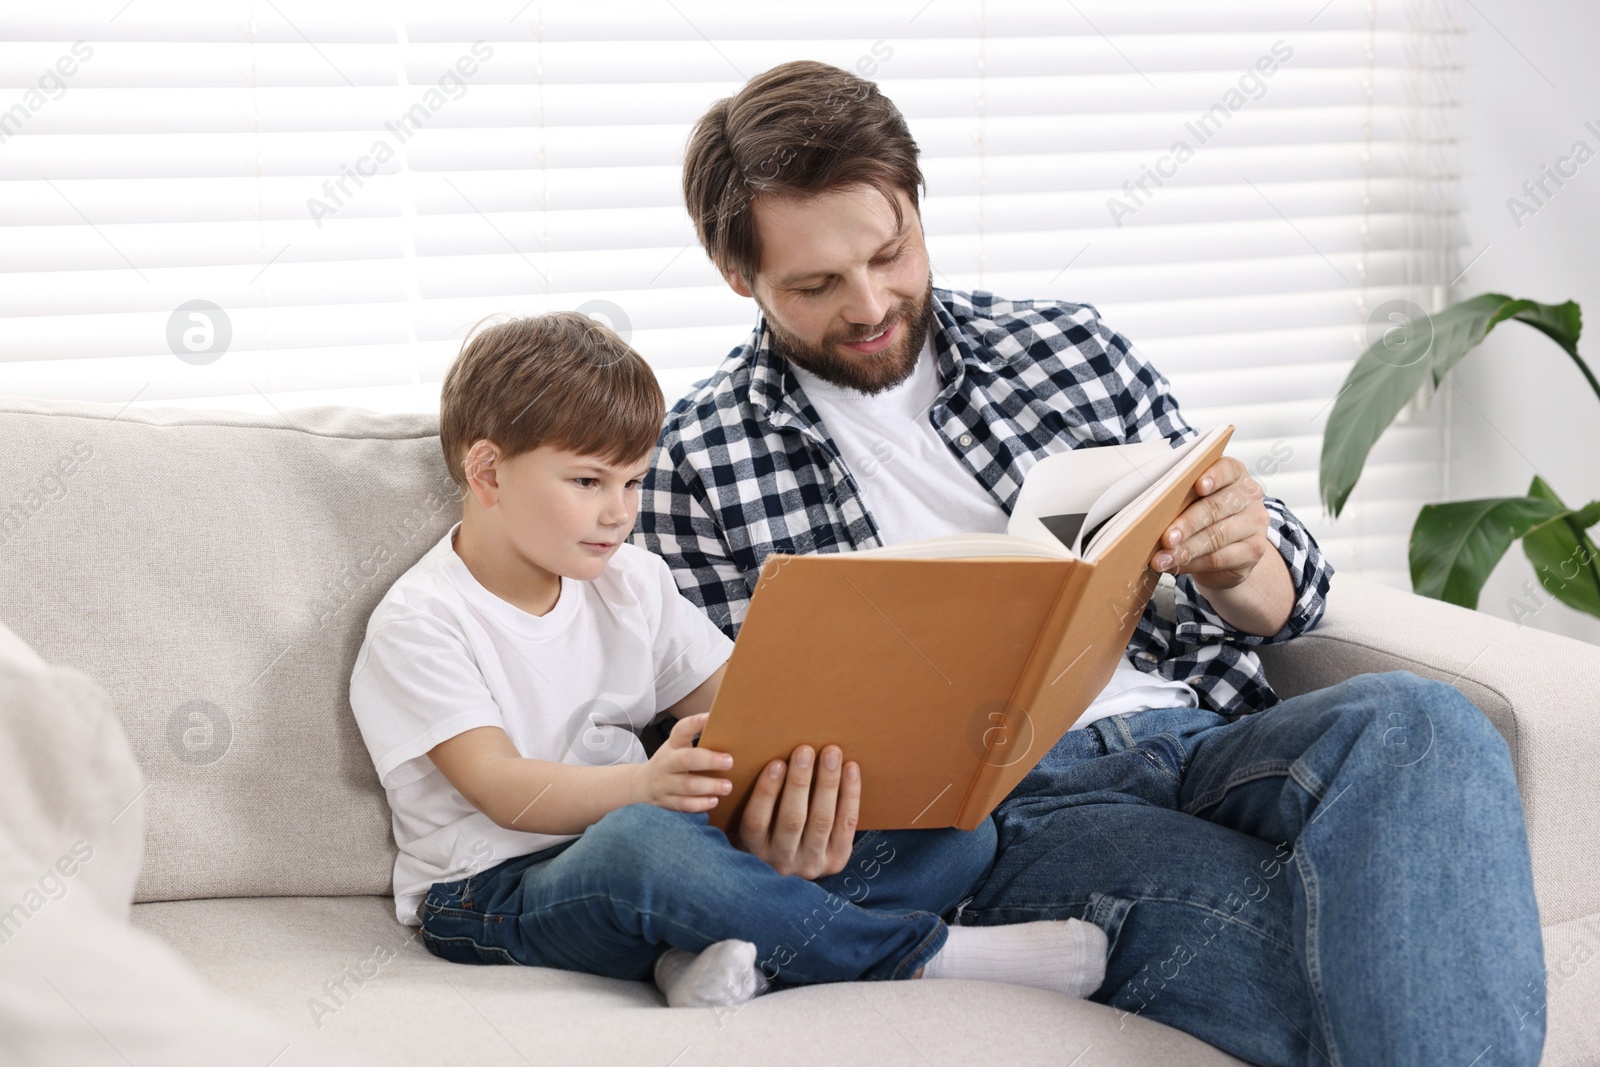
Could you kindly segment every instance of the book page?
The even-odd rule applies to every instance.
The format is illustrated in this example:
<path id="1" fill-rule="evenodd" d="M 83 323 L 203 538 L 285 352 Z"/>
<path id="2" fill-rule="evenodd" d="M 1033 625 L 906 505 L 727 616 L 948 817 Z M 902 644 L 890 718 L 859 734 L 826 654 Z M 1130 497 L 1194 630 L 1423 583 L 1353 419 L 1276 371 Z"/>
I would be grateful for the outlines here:
<path id="1" fill-rule="evenodd" d="M 1164 452 L 1127 474 L 1101 494 L 1086 517 L 1074 548 L 1080 555 L 1085 555 L 1087 548 L 1104 525 L 1120 512 L 1132 505 L 1159 483 L 1168 472 L 1181 464 L 1187 456 L 1205 438 L 1197 437 L 1173 447 L 1168 447 Z"/>
<path id="2" fill-rule="evenodd" d="M 1007 526 L 1007 535 L 1046 544 L 1063 546 L 1077 556 L 1080 536 L 1101 497 L 1130 476 L 1136 479 L 1137 491 L 1126 499 L 1130 500 L 1161 472 L 1153 473 L 1147 481 L 1138 473 L 1162 462 L 1171 447 L 1165 439 L 1127 444 L 1076 448 L 1040 459 L 1027 473 Z"/>
<path id="3" fill-rule="evenodd" d="M 1190 469 L 1220 435 L 1230 430 L 1230 426 L 1218 426 L 1170 451 L 1170 458 L 1158 474 L 1156 465 L 1152 465 L 1136 476 L 1130 476 L 1127 485 L 1114 487 L 1118 493 L 1135 492 L 1133 497 L 1114 509 L 1089 530 L 1087 543 L 1082 546 L 1080 553 L 1085 559 L 1094 559 L 1100 548 L 1110 543 L 1123 530 L 1137 521 L 1150 501 L 1161 494 L 1174 480 L 1184 477 L 1198 480 L 1200 469 Z M 1144 484 L 1146 474 L 1154 474 L 1154 480 Z M 1091 517 L 1100 513 L 1099 505 Z M 1109 491 L 1105 499 L 1113 498 Z"/>
<path id="4" fill-rule="evenodd" d="M 1163 483 L 1162 479 L 1181 465 L 1192 450 L 1207 443 L 1220 428 L 1173 448 L 1165 438 L 1129 444 L 1081 447 L 1054 454 L 1037 461 L 1027 473 L 1004 533 L 961 533 L 914 540 L 851 553 L 893 559 L 951 559 L 993 557 L 1046 558 L 1087 558 L 1089 546 L 1098 542 L 1100 533 L 1122 529 L 1115 521 L 1126 512 L 1138 510 L 1138 503 Z"/>
<path id="5" fill-rule="evenodd" d="M 987 533 L 946 535 L 903 542 L 894 545 L 856 551 L 851 555 L 898 559 L 943 559 L 997 557 L 1045 558 L 1057 559 L 1070 557 L 1070 553 L 1062 544 L 1020 539 L 1009 534 Z"/>

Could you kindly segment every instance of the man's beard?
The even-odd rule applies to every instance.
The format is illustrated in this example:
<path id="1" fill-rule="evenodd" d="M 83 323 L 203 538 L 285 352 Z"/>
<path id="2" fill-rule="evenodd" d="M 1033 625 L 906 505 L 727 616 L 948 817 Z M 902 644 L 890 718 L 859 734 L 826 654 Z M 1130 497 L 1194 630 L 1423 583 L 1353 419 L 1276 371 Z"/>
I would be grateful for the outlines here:
<path id="1" fill-rule="evenodd" d="M 790 362 L 832 384 L 870 395 L 890 389 L 906 380 L 913 373 L 931 327 L 931 279 L 921 301 L 904 300 L 892 307 L 883 322 L 869 327 L 855 327 L 826 336 L 820 346 L 809 345 L 783 328 L 773 316 L 762 307 L 775 351 Z M 897 324 L 900 333 L 886 350 L 872 355 L 842 356 L 836 349 L 836 344 L 860 341 L 877 335 L 891 324 Z"/>

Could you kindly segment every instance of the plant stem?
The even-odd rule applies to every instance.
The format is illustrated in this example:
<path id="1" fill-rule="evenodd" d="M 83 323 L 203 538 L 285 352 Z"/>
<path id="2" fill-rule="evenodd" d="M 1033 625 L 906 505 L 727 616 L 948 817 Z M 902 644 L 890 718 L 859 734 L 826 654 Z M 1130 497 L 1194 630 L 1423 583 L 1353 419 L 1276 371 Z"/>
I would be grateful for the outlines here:
<path id="1" fill-rule="evenodd" d="M 1600 399 L 1600 383 L 1585 362 L 1574 351 L 1569 353 L 1578 367 L 1598 399 Z"/>

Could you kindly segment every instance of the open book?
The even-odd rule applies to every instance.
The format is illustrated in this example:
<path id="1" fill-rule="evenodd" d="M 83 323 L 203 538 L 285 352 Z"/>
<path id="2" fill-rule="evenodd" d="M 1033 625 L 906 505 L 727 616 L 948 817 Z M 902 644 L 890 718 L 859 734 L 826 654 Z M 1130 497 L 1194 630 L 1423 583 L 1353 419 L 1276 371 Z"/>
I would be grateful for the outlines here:
<path id="1" fill-rule="evenodd" d="M 1040 460 L 1028 471 L 1005 532 L 941 536 L 856 552 L 771 556 L 766 560 L 699 745 L 733 754 L 732 791 L 710 814 L 714 826 L 734 826 L 758 774 L 773 758 L 786 759 L 798 744 L 836 744 L 862 768 L 861 829 L 976 827 L 1077 720 L 1108 683 L 1159 577 L 1148 565 L 1169 525 L 1197 496 L 1193 484 L 1221 455 L 1234 427 L 1222 425 L 1173 449 L 1166 440 L 1074 449 Z"/>

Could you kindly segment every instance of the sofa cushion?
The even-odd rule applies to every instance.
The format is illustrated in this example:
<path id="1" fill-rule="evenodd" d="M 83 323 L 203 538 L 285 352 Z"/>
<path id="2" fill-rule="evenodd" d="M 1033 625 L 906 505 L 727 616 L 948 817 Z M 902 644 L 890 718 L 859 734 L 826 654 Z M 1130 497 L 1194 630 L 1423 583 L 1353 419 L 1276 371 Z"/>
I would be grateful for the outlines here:
<path id="1" fill-rule="evenodd" d="M 663 1067 L 669 1064 L 782 1064 L 995 1063 L 1112 1067 L 1174 1062 L 1193 1067 L 1241 1063 L 1180 1031 L 1106 1007 L 1040 990 L 982 982 L 920 981 L 820 985 L 769 994 L 739 1009 L 667 1009 L 653 986 L 550 969 L 449 963 L 431 956 L 394 917 L 390 898 L 347 897 L 332 899 L 240 899 L 147 904 L 134 908 L 134 923 L 171 942 L 215 985 L 261 1007 L 294 1036 L 293 1045 L 363 1052 L 384 1064 L 574 1063 Z"/>
<path id="2" fill-rule="evenodd" d="M 47 661 L 76 666 L 108 689 L 145 777 L 146 842 L 137 900 L 157 900 L 236 895 L 383 893 L 390 889 L 394 851 L 389 812 L 347 704 L 348 678 L 369 613 L 388 586 L 459 518 L 459 500 L 439 453 L 436 417 L 320 407 L 271 416 L 0 398 L 0 519 L 0 617 Z"/>

